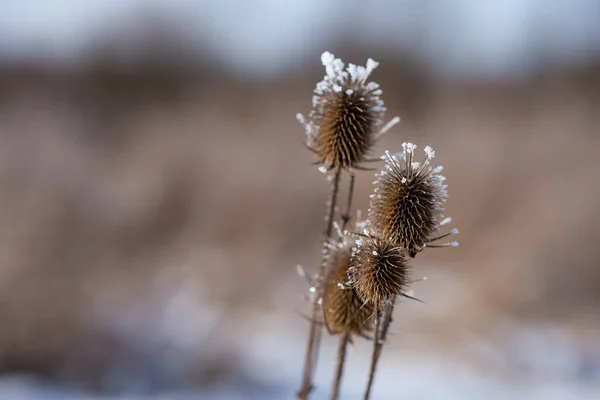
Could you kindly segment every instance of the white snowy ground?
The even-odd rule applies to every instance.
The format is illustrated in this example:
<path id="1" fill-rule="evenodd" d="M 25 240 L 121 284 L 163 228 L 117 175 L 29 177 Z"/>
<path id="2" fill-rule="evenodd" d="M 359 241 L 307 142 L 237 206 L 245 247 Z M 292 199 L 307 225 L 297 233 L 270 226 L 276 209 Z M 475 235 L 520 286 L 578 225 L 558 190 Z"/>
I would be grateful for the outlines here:
<path id="1" fill-rule="evenodd" d="M 384 354 L 376 381 L 374 396 L 377 400 L 414 399 L 499 399 L 542 399 L 546 400 L 589 399 L 600 399 L 600 350 L 589 360 L 590 354 L 582 354 L 548 331 L 523 326 L 515 330 L 514 343 L 505 343 L 496 347 L 486 343 L 491 356 L 512 360 L 507 363 L 527 372 L 526 378 L 484 372 L 481 368 L 461 361 L 443 349 L 421 347 L 418 351 L 402 349 L 396 336 L 390 346 L 394 349 Z M 303 351 L 304 337 L 290 332 L 290 340 L 282 341 L 278 339 L 283 332 L 276 334 L 256 335 L 248 345 L 249 352 L 244 356 L 244 367 L 249 377 L 259 383 L 258 389 L 234 382 L 206 391 L 173 392 L 154 395 L 142 395 L 104 396 L 83 394 L 53 386 L 25 377 L 12 377 L 0 379 L 0 400 L 96 400 L 105 399 L 140 400 L 144 399 L 167 400 L 202 399 L 213 400 L 292 399 L 299 380 L 299 360 Z M 351 350 L 342 391 L 342 399 L 351 400 L 360 399 L 365 382 L 369 356 L 369 344 L 362 342 Z M 335 350 L 335 340 L 327 340 L 322 353 L 322 360 L 316 383 L 318 388 L 313 398 L 317 400 L 327 398 Z"/>
<path id="2" fill-rule="evenodd" d="M 521 322 L 504 318 L 486 335 L 473 333 L 468 340 L 437 341 L 423 336 L 423 330 L 411 328 L 415 320 L 434 313 L 456 315 L 453 293 L 461 292 L 460 284 L 448 276 L 435 276 L 417 288 L 418 295 L 429 304 L 406 302 L 399 307 L 379 368 L 374 390 L 374 398 L 378 400 L 414 399 L 473 400 L 489 399 L 600 400 L 600 341 L 592 337 L 591 343 L 583 343 L 573 337 L 568 327 L 538 322 Z M 144 332 L 160 333 L 166 326 L 171 341 L 179 345 L 185 358 L 198 347 L 195 341 L 217 326 L 218 338 L 224 346 L 239 357 L 239 374 L 244 378 L 233 378 L 207 389 L 146 395 L 105 396 L 85 394 L 27 377 L 17 376 L 0 378 L 0 400 L 180 400 L 195 399 L 218 400 L 270 400 L 293 399 L 299 382 L 307 323 L 292 312 L 288 303 L 267 313 L 242 313 L 223 325 L 207 324 L 201 326 L 190 324 L 199 313 L 207 321 L 218 313 L 195 301 L 199 288 L 184 284 L 172 297 L 158 317 L 156 326 L 144 329 L 120 328 L 122 332 L 129 332 L 131 340 L 143 339 Z M 342 390 L 341 400 L 360 400 L 366 379 L 370 353 L 370 342 L 359 340 L 349 351 Z M 322 347 L 314 400 L 327 400 L 337 345 L 335 338 L 327 336 Z M 282 287 L 281 291 L 289 294 L 291 287 Z M 186 360 L 181 358 L 179 364 L 185 365 Z"/>

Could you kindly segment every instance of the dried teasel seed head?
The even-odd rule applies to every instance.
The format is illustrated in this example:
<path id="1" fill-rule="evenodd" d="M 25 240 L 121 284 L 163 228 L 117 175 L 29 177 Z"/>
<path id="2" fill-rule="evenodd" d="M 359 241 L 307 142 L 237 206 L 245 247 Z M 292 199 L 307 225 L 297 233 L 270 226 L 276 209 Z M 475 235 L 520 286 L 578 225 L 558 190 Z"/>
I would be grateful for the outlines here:
<path id="1" fill-rule="evenodd" d="M 369 215 L 371 226 L 379 235 L 388 239 L 395 245 L 406 249 L 412 258 L 429 243 L 446 235 L 435 237 L 436 233 L 444 223 L 442 212 L 447 196 L 446 185 L 442 182 L 446 179 L 438 173 L 442 171 L 442 167 L 432 168 L 429 164 L 436 154 L 428 145 L 425 149 L 425 159 L 421 162 L 415 162 L 414 157 L 415 144 L 403 143 L 404 151 L 397 156 L 386 152 L 385 156 L 386 166 L 376 177 L 374 192 L 371 196 Z M 452 230 L 450 234 L 457 233 L 457 230 Z"/>
<path id="2" fill-rule="evenodd" d="M 296 116 L 305 129 L 307 137 L 307 146 L 314 152 L 325 171 L 340 167 L 345 169 L 356 167 L 365 157 L 376 141 L 378 137 L 398 122 L 400 118 L 395 118 L 386 125 L 382 126 L 385 109 L 383 101 L 378 97 L 383 93 L 376 82 L 366 82 L 370 74 L 379 64 L 373 60 L 368 58 L 366 66 L 349 65 L 345 70 L 343 61 L 327 51 L 320 56 L 327 73 L 323 80 L 316 85 L 313 98 L 313 108 L 307 121 L 301 113 Z"/>
<path id="3" fill-rule="evenodd" d="M 409 282 L 410 269 L 407 262 L 405 249 L 399 247 L 383 238 L 368 232 L 365 236 L 358 239 L 352 255 L 352 265 L 350 269 L 350 283 L 356 290 L 363 301 L 373 305 L 379 309 L 383 309 L 385 302 L 403 294 Z"/>
<path id="4" fill-rule="evenodd" d="M 341 244 L 335 248 L 331 249 L 328 256 L 327 273 L 324 288 L 322 303 L 325 324 L 328 330 L 332 334 L 339 334 L 348 333 L 363 336 L 372 329 L 371 317 L 373 313 L 373 307 L 369 304 L 364 304 L 356 291 L 353 287 L 347 285 L 348 279 L 348 271 L 351 265 L 351 246 Z"/>

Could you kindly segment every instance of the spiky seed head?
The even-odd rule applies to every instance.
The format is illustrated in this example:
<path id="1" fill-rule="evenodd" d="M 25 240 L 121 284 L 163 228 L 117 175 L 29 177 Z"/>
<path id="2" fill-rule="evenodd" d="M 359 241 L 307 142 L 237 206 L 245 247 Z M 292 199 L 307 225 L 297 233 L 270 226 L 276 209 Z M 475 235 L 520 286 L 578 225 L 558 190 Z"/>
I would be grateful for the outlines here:
<path id="1" fill-rule="evenodd" d="M 408 285 L 410 272 L 406 257 L 405 249 L 399 247 L 382 237 L 377 236 L 371 232 L 357 240 L 352 256 L 352 265 L 350 269 L 350 282 L 364 302 L 368 303 L 379 309 L 383 309 L 386 301 L 391 300 L 402 294 Z"/>
<path id="2" fill-rule="evenodd" d="M 349 169 L 362 162 L 380 134 L 400 120 L 394 117 L 391 123 L 382 128 L 383 117 L 386 109 L 379 96 L 383 93 L 376 82 L 366 82 L 370 74 L 379 64 L 373 60 L 368 59 L 365 67 L 349 64 L 347 68 L 341 59 L 328 52 L 324 52 L 321 57 L 326 73 L 324 79 L 316 85 L 313 98 L 313 108 L 309 115 L 308 122 L 300 113 L 296 116 L 305 129 L 307 137 L 307 145 L 316 155 L 320 164 L 327 170 L 339 167 Z"/>
<path id="3" fill-rule="evenodd" d="M 414 152 L 416 145 L 409 143 L 403 143 L 403 153 L 396 155 L 385 152 L 385 169 L 376 175 L 375 188 L 370 200 L 369 218 L 372 228 L 395 245 L 406 249 L 412 258 L 433 238 L 434 233 L 440 229 L 443 219 L 442 210 L 447 197 L 446 185 L 442 183 L 446 179 L 438 173 L 442 171 L 442 167 L 432 168 L 430 163 L 436 154 L 428 145 L 425 149 L 425 159 L 421 162 L 414 161 Z"/>
<path id="4" fill-rule="evenodd" d="M 351 258 L 351 246 L 347 245 L 341 245 L 336 248 L 331 249 L 328 255 L 327 272 L 322 301 L 322 305 L 326 327 L 331 334 L 336 334 L 349 333 L 363 336 L 372 329 L 371 318 L 373 311 L 371 304 L 364 304 L 354 288 L 347 285 Z"/>

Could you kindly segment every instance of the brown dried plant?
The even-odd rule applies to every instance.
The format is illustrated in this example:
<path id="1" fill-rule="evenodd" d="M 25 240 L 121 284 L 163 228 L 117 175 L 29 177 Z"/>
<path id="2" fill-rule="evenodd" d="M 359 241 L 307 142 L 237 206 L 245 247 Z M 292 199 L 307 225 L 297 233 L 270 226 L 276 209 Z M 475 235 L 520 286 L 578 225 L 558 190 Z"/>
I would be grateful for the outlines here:
<path id="1" fill-rule="evenodd" d="M 405 293 L 411 280 L 408 259 L 413 258 L 426 247 L 440 247 L 457 246 L 457 241 L 436 245 L 434 241 L 459 233 L 455 228 L 444 234 L 438 233 L 450 220 L 442 215 L 447 194 L 441 167 L 433 168 L 430 164 L 436 153 L 429 147 L 425 147 L 425 158 L 420 162 L 414 160 L 415 144 L 402 143 L 403 152 L 396 155 L 387 152 L 380 159 L 385 161 L 385 169 L 378 173 L 370 203 L 368 219 L 362 232 L 341 233 L 349 220 L 354 186 L 354 170 L 363 169 L 361 164 L 369 160 L 369 153 L 379 137 L 399 121 L 397 117 L 383 125 L 385 109 L 378 84 L 366 81 L 378 64 L 370 58 L 364 67 L 351 64 L 347 67 L 330 53 L 324 52 L 321 58 L 327 72 L 324 78 L 315 88 L 312 108 L 308 120 L 299 113 L 297 117 L 304 127 L 307 137 L 306 146 L 313 152 L 320 171 L 327 174 L 332 186 L 327 208 L 322 262 L 311 282 L 311 322 L 305 356 L 301 387 L 297 393 L 298 399 L 307 400 L 313 388 L 323 325 L 330 334 L 340 336 L 336 373 L 334 378 L 331 400 L 338 398 L 346 355 L 347 346 L 354 336 L 365 336 L 373 332 L 373 348 L 369 377 L 364 398 L 370 398 L 377 366 L 391 321 L 396 300 L 400 297 L 414 298 Z M 336 225 L 337 204 L 342 171 L 349 172 L 349 186 L 345 212 L 338 216 L 342 226 L 340 230 Z M 337 242 L 331 237 L 335 226 L 339 232 Z"/>

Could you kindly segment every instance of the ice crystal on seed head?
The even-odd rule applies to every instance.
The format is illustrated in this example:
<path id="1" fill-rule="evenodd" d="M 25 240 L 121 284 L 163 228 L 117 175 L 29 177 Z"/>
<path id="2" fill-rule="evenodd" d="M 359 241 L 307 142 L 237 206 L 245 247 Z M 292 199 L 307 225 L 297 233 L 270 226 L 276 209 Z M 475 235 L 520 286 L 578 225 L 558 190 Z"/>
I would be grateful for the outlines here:
<path id="1" fill-rule="evenodd" d="M 424 150 L 426 154 L 428 159 L 430 160 L 434 158 L 435 156 L 435 152 L 430 146 L 426 146 Z"/>
<path id="2" fill-rule="evenodd" d="M 352 168 L 361 163 L 380 135 L 387 131 L 394 125 L 399 122 L 399 118 L 394 118 L 387 124 L 383 126 L 383 119 L 386 109 L 380 97 L 382 92 L 377 82 L 367 82 L 370 75 L 378 65 L 376 61 L 368 59 L 365 66 L 350 64 L 345 68 L 344 62 L 329 52 L 324 52 L 321 57 L 326 74 L 322 81 L 318 82 L 314 91 L 312 110 L 307 118 L 299 114 L 296 119 L 304 126 L 307 137 L 307 145 L 316 154 L 319 163 L 328 170 L 335 168 Z"/>

